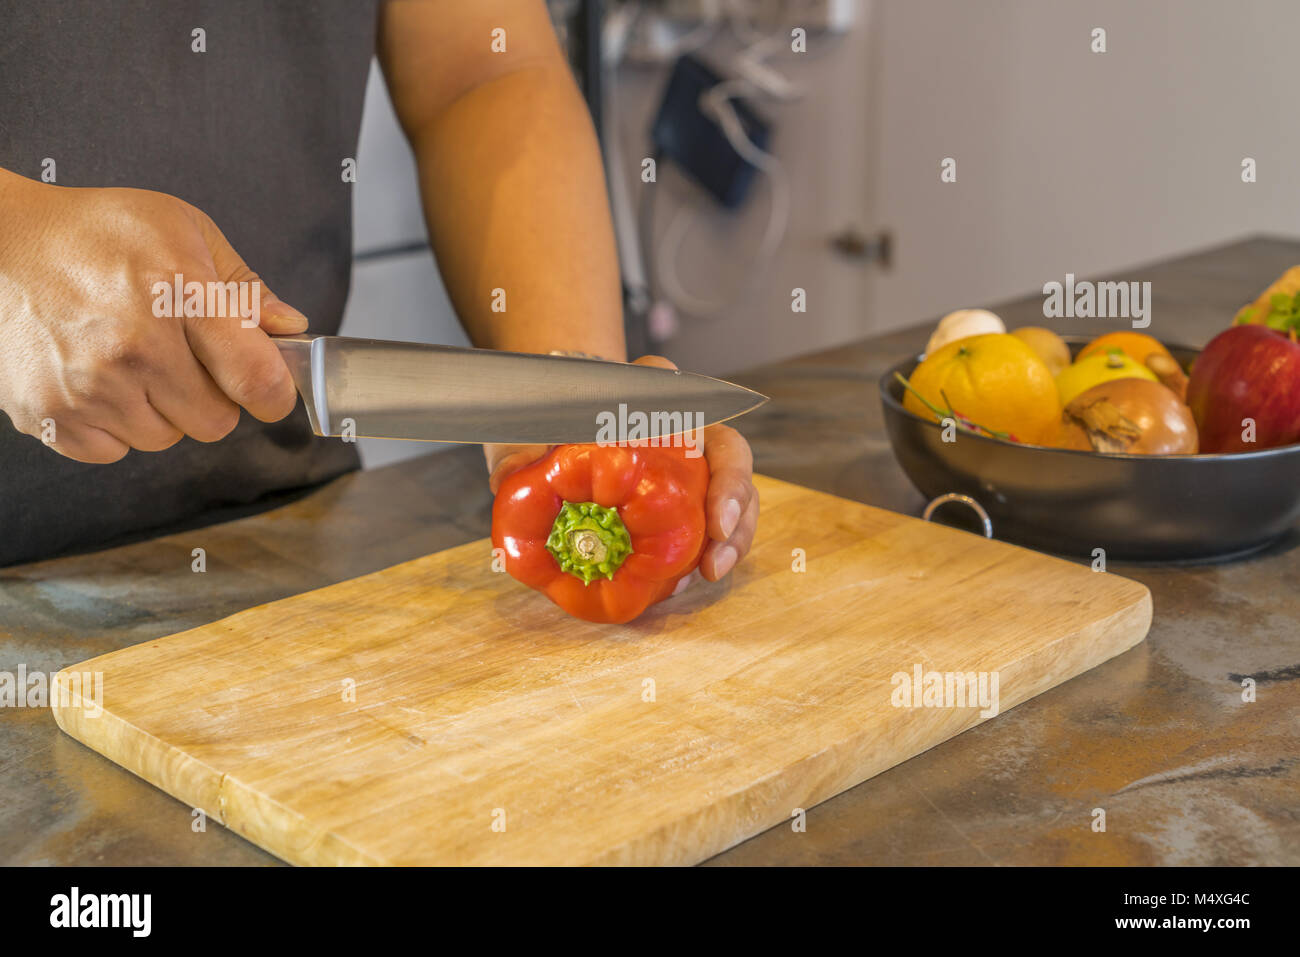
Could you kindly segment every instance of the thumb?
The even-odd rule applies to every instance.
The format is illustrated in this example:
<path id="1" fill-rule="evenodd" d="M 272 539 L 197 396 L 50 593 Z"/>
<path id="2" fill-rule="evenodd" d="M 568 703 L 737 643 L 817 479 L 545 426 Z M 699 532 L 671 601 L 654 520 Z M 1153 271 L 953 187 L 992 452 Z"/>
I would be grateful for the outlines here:
<path id="1" fill-rule="evenodd" d="M 301 312 L 278 298 L 263 285 L 260 310 L 260 326 L 270 335 L 288 335 L 302 333 L 308 329 L 309 321 Z"/>
<path id="2" fill-rule="evenodd" d="M 304 314 L 275 295 L 234 249 L 210 217 L 203 214 L 200 218 L 200 230 L 213 262 L 218 278 L 223 282 L 256 284 L 251 300 L 254 304 L 255 315 L 261 328 L 269 335 L 287 335 L 305 332 L 310 322 Z"/>
<path id="3" fill-rule="evenodd" d="M 645 355 L 634 360 L 632 364 L 668 369 L 677 369 L 677 366 L 670 360 L 664 357 L 655 355 Z"/>

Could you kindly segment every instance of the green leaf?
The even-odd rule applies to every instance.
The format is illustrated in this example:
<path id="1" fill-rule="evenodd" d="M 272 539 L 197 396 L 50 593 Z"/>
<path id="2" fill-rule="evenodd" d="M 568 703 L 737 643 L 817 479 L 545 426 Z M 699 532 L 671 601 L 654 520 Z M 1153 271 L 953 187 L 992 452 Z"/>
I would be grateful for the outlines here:
<path id="1" fill-rule="evenodd" d="M 1275 293 L 1269 297 L 1269 308 L 1260 317 L 1258 308 L 1245 307 L 1239 312 L 1233 324 L 1244 324 L 1249 323 L 1262 324 L 1269 328 L 1284 332 L 1300 327 L 1300 291 L 1295 294 L 1285 293 Z"/>

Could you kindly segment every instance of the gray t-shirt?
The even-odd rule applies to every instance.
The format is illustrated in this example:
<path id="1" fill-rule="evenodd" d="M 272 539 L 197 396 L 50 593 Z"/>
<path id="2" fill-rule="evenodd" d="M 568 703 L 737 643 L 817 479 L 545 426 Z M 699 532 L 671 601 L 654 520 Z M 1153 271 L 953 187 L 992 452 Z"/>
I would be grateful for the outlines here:
<path id="1" fill-rule="evenodd" d="M 271 290 L 309 316 L 313 333 L 336 333 L 347 296 L 351 255 L 351 186 L 340 177 L 344 158 L 355 157 L 365 84 L 376 35 L 378 0 L 112 0 L 16 0 L 0 9 L 0 167 L 37 180 L 48 157 L 54 161 L 59 186 L 140 187 L 174 194 L 207 212 Z M 132 452 L 111 466 L 70 461 L 14 429 L 0 413 L 0 566 L 219 521 L 285 501 L 294 494 L 359 466 L 354 445 L 313 436 L 301 404 L 290 417 L 276 424 L 262 424 L 246 413 L 229 437 L 210 446 L 188 439 L 161 453 Z M 205 52 L 195 52 L 197 29 L 202 29 Z"/>

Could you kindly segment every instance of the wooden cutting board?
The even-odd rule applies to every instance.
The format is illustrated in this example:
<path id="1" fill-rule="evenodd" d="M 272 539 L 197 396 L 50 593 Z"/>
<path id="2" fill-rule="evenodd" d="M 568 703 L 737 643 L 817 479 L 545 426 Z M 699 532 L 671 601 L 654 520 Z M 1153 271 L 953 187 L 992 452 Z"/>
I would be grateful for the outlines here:
<path id="1" fill-rule="evenodd" d="M 701 861 L 985 720 L 976 707 L 895 706 L 904 686 L 897 674 L 974 672 L 997 673 L 1001 712 L 1139 643 L 1151 623 L 1151 601 L 1146 587 L 1112 574 L 759 476 L 763 513 L 755 549 L 727 581 L 688 590 L 626 626 L 600 626 L 569 618 L 536 593 L 491 568 L 490 542 L 481 540 L 336 585 L 250 609 L 212 624 L 105 655 L 61 673 L 103 672 L 102 712 L 75 695 L 54 714 L 68 734 L 289 862 L 301 864 L 683 864 Z"/>

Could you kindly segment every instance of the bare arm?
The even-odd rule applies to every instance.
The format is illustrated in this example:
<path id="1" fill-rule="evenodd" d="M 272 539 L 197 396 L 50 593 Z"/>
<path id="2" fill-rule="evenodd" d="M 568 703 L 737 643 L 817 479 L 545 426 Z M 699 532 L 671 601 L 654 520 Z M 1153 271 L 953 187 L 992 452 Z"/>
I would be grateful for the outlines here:
<path id="1" fill-rule="evenodd" d="M 479 346 L 516 351 L 545 352 L 555 349 L 581 351 L 621 360 L 626 358 L 618 265 L 598 145 L 586 107 L 574 83 L 541 0 L 388 0 L 381 18 L 379 54 L 393 103 L 416 157 L 426 222 L 451 300 L 470 337 Z M 505 312 L 493 311 L 494 289 L 505 291 Z M 505 44 L 505 52 L 493 52 L 494 41 Z"/>
<path id="2" fill-rule="evenodd" d="M 380 27 L 380 59 L 397 113 L 416 155 L 426 221 L 446 287 L 463 324 L 476 345 L 513 351 L 544 352 L 556 349 L 587 352 L 622 361 L 626 356 L 617 257 L 598 147 L 590 119 L 560 51 L 542 0 L 387 0 Z M 706 451 L 712 472 L 707 505 L 710 541 L 699 568 L 704 578 L 719 579 L 749 550 L 757 523 L 758 499 L 752 484 L 752 456 L 746 440 L 728 426 L 715 426 L 706 433 Z M 494 491 L 504 476 L 542 455 L 543 447 L 489 446 L 486 451 Z M 506 311 L 492 311 L 494 289 L 506 291 Z M 493 52 L 493 30 L 504 30 L 505 52 Z M 671 365 L 666 360 L 645 356 L 646 364 Z"/>

